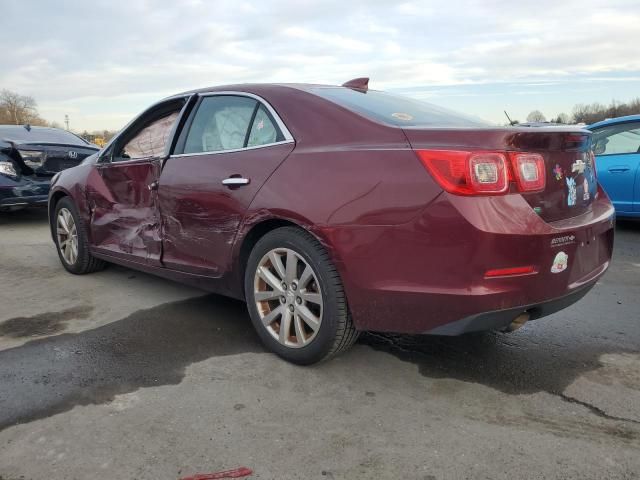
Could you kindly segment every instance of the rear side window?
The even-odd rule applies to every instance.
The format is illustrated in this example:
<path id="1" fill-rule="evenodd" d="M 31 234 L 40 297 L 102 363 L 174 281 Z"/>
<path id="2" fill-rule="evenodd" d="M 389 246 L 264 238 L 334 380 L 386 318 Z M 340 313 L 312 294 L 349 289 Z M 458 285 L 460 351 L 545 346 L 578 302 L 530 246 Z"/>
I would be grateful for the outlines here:
<path id="1" fill-rule="evenodd" d="M 184 153 L 199 153 L 241 149 L 245 146 L 245 142 L 257 103 L 255 99 L 239 96 L 210 96 L 203 99 L 196 113 L 186 138 Z"/>
<path id="2" fill-rule="evenodd" d="M 246 147 L 251 147 L 270 144 L 284 139 L 279 131 L 270 115 L 264 106 L 261 104 L 256 113 L 248 139 Z"/>
<path id="3" fill-rule="evenodd" d="M 348 88 L 334 87 L 316 87 L 311 89 L 311 92 L 317 95 L 374 121 L 401 127 L 488 127 L 492 125 L 482 120 L 468 116 L 428 103 L 401 96 L 373 90 L 362 92 Z"/>
<path id="4" fill-rule="evenodd" d="M 640 123 L 635 122 L 618 125 L 614 125 L 594 131 L 593 146 L 595 155 L 610 155 L 617 154 L 640 153 Z"/>

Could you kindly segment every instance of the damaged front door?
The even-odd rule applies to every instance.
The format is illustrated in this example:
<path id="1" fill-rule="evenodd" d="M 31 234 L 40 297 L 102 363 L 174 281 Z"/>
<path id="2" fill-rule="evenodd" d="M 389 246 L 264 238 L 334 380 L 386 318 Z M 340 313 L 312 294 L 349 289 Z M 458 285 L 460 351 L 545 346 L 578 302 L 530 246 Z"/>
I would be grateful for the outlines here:
<path id="1" fill-rule="evenodd" d="M 161 250 L 160 225 L 157 197 L 158 181 L 161 169 L 161 162 L 175 123 L 184 101 L 173 101 L 155 108 L 149 113 L 145 114 L 120 136 L 97 165 L 88 184 L 87 194 L 91 210 L 91 236 L 94 247 L 103 253 L 150 265 L 160 265 Z"/>

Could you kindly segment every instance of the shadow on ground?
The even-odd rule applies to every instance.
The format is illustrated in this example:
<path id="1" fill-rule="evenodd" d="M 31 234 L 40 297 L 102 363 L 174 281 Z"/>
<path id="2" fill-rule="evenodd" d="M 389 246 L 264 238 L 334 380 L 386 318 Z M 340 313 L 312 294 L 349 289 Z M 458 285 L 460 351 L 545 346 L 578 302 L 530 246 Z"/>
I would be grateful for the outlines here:
<path id="1" fill-rule="evenodd" d="M 22 226 L 40 224 L 46 224 L 48 220 L 47 208 L 34 208 L 32 209 L 26 209 L 10 212 L 0 212 L 0 226 Z"/>
<path id="2" fill-rule="evenodd" d="M 95 329 L 71 334 L 64 334 L 31 341 L 22 346 L 0 352 L 0 430 L 14 424 L 26 422 L 69 410 L 75 406 L 109 402 L 116 395 L 131 392 L 140 388 L 181 383 L 188 365 L 213 357 L 246 352 L 263 352 L 247 314 L 244 303 L 212 295 L 170 303 L 137 312 L 123 319 Z"/>

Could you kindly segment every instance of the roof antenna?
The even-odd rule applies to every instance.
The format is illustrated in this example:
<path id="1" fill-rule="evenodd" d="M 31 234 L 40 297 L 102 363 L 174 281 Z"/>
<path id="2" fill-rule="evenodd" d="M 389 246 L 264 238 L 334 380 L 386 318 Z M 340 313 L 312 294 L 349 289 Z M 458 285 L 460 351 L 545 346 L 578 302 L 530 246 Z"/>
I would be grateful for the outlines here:
<path id="1" fill-rule="evenodd" d="M 348 81 L 341 85 L 344 87 L 363 92 L 367 92 L 368 88 L 369 78 L 367 77 L 359 77 L 361 78 L 356 78 Z"/>
<path id="2" fill-rule="evenodd" d="M 24 125 L 24 127 L 27 131 L 31 131 L 31 125 L 27 123 L 27 124 Z"/>
<path id="3" fill-rule="evenodd" d="M 505 109 L 504 111 L 505 115 L 507 118 L 511 126 L 515 125 L 514 124 L 514 123 L 511 119 Z"/>

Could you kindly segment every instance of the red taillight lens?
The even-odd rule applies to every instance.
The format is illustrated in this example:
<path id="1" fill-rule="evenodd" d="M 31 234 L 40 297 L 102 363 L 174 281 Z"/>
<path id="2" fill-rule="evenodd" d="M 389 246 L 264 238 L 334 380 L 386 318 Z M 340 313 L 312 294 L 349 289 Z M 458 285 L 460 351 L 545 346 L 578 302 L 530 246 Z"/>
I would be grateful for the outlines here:
<path id="1" fill-rule="evenodd" d="M 519 191 L 525 193 L 544 190 L 546 184 L 545 163 L 543 157 L 538 153 L 479 151 L 426 150 L 417 150 L 416 153 L 423 164 L 443 189 L 450 193 L 461 195 L 495 195 L 507 193 L 509 189 L 509 183 L 515 180 Z"/>
<path id="2" fill-rule="evenodd" d="M 505 154 L 497 152 L 479 152 L 438 150 L 419 150 L 417 153 L 421 161 L 437 182 L 448 192 L 461 195 L 499 194 L 507 191 L 509 174 Z"/>
<path id="3" fill-rule="evenodd" d="M 539 154 L 535 153 L 510 153 L 511 160 L 519 190 L 522 192 L 531 192 L 544 190 L 546 183 L 545 165 L 543 157 Z"/>

